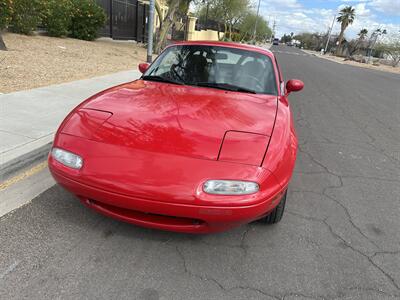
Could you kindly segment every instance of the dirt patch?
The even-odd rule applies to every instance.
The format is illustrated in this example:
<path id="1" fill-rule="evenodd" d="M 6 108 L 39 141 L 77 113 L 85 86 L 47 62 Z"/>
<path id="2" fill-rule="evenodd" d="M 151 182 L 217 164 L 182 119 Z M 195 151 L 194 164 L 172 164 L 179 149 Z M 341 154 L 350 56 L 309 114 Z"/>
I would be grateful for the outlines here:
<path id="1" fill-rule="evenodd" d="M 370 64 L 355 62 L 357 61 L 344 60 L 344 58 L 338 57 L 331 55 L 322 55 L 318 52 L 307 50 L 302 50 L 307 53 L 312 54 L 318 57 L 329 60 L 339 63 L 344 64 L 365 68 L 383 71 L 399 74 L 400 74 L 400 68 L 399 66 L 395 67 L 384 65 L 382 64 L 377 66 Z"/>
<path id="2" fill-rule="evenodd" d="M 34 36 L 29 36 L 7 33 L 3 36 L 9 51 L 0 51 L 0 93 L 6 93 L 82 79 L 93 77 L 136 68 L 138 64 L 146 60 L 146 48 L 133 42 L 123 42 L 108 40 L 99 40 L 91 42 L 67 38 L 56 38 L 38 35 Z"/>

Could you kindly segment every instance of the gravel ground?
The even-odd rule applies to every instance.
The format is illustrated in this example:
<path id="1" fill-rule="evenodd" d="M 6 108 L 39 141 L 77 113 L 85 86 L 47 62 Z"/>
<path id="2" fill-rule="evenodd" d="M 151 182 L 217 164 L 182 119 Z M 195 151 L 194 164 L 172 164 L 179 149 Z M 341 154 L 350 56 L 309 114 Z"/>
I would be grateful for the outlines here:
<path id="1" fill-rule="evenodd" d="M 6 93 L 82 79 L 108 74 L 129 69 L 146 59 L 146 49 L 143 47 L 133 42 L 126 42 L 107 40 L 101 39 L 93 42 L 89 42 L 75 39 L 65 38 L 56 38 L 38 35 L 32 36 L 27 36 L 9 33 L 7 33 L 3 36 L 9 51 L 0 51 L 0 93 Z"/>
<path id="2" fill-rule="evenodd" d="M 304 52 L 315 55 L 318 57 L 333 61 L 338 63 L 350 65 L 365 68 L 383 71 L 399 74 L 400 74 L 400 66 L 394 67 L 381 64 L 377 66 L 375 66 L 371 64 L 361 63 L 354 61 L 344 60 L 344 58 L 338 57 L 331 55 L 322 55 L 318 52 L 309 50 L 303 50 Z"/>

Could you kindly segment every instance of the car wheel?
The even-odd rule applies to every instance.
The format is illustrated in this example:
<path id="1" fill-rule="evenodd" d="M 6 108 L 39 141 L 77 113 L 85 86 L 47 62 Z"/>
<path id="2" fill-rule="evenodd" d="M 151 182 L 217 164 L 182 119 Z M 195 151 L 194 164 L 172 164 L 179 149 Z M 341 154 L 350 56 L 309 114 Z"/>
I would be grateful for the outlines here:
<path id="1" fill-rule="evenodd" d="M 268 224 L 275 224 L 279 222 L 281 220 L 284 213 L 285 205 L 286 204 L 287 190 L 286 190 L 278 205 L 266 216 L 262 219 L 261 220 L 263 223 Z"/>

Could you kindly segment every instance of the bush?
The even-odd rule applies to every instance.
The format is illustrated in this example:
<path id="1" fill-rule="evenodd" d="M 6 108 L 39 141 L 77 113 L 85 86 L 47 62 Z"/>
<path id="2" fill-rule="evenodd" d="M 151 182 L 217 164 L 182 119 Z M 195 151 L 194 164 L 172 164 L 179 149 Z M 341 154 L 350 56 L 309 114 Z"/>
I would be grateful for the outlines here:
<path id="1" fill-rule="evenodd" d="M 234 32 L 233 32 L 231 36 L 232 41 L 236 42 L 240 42 L 241 41 L 241 37 L 240 33 Z"/>
<path id="2" fill-rule="evenodd" d="M 97 37 L 98 31 L 104 24 L 106 20 L 106 16 L 103 9 L 96 3 L 96 0 L 0 0 L 0 29 L 4 28 L 10 21 L 10 29 L 17 33 L 30 34 L 36 29 L 39 24 L 43 25 L 47 30 L 49 35 L 58 37 L 70 35 L 71 37 L 86 40 L 93 40 Z"/>
<path id="3" fill-rule="evenodd" d="M 41 20 L 40 15 L 40 8 L 41 4 L 39 0 L 13 0 L 13 10 L 12 17 L 10 23 L 10 28 L 13 32 L 27 34 L 31 34 L 37 27 Z"/>
<path id="4" fill-rule="evenodd" d="M 12 11 L 12 4 L 11 0 L 0 0 L 0 30 L 6 28 L 9 23 L 11 19 Z"/>
<path id="5" fill-rule="evenodd" d="M 72 15 L 72 4 L 70 0 L 49 0 L 44 2 L 42 8 L 42 22 L 43 26 L 47 29 L 48 35 L 56 37 L 67 36 L 71 27 Z"/>
<path id="6" fill-rule="evenodd" d="M 105 23 L 106 20 L 106 16 L 103 9 L 93 0 L 72 0 L 72 12 L 71 27 L 70 29 L 72 37 L 85 40 L 93 40 L 97 37 L 98 31 Z"/>

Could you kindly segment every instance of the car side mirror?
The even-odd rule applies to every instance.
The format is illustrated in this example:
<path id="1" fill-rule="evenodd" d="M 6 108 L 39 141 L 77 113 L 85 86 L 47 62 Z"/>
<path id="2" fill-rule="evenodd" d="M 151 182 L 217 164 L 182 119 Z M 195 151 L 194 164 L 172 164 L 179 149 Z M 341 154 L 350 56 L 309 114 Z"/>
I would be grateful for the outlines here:
<path id="1" fill-rule="evenodd" d="M 292 79 L 287 82 L 286 87 L 287 94 L 288 94 L 292 92 L 296 92 L 301 90 L 304 88 L 304 84 L 301 80 L 293 79 Z"/>
<path id="2" fill-rule="evenodd" d="M 149 63 L 141 63 L 141 65 L 140 63 L 138 67 L 139 69 L 139 70 L 142 74 L 146 72 L 148 69 L 150 65 Z"/>

